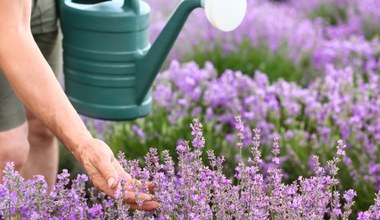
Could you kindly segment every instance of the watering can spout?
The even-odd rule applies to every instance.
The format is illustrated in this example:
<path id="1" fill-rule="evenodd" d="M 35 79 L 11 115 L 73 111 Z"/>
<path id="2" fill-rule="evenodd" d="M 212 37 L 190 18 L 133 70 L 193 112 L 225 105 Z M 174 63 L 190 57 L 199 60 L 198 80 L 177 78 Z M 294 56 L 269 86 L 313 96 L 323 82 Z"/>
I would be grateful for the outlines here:
<path id="1" fill-rule="evenodd" d="M 150 89 L 154 80 L 158 73 L 168 54 L 179 34 L 189 15 L 194 9 L 202 6 L 202 0 L 182 0 L 179 4 L 160 34 L 152 45 L 150 49 L 137 60 L 137 76 L 136 78 L 138 87 L 136 89 L 136 100 L 137 104 L 141 104 L 144 100 Z"/>

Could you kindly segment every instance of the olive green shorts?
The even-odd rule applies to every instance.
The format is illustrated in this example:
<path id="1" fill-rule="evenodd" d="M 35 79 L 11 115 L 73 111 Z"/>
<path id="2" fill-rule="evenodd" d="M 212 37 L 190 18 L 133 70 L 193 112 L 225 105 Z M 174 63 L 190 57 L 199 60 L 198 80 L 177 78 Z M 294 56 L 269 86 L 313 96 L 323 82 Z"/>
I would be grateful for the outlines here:
<path id="1" fill-rule="evenodd" d="M 54 0 L 33 0 L 33 7 L 31 23 L 31 27 L 34 38 L 41 51 L 57 77 L 62 71 L 62 62 L 61 35 L 57 26 L 57 14 Z M 17 127 L 26 121 L 25 111 L 24 107 L 13 91 L 3 73 L 0 70 L 0 131 L 5 131 Z"/>

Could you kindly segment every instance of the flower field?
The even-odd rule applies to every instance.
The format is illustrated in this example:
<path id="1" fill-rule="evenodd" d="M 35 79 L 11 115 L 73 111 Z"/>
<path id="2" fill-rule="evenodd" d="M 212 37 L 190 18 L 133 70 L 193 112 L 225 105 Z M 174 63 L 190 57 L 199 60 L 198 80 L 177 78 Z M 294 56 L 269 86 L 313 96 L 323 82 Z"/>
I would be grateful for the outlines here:
<path id="1" fill-rule="evenodd" d="M 108 122 L 82 117 L 96 137 L 106 140 L 129 173 L 142 181 L 151 181 L 155 187 L 154 197 L 162 204 L 156 212 L 131 211 L 121 203 L 122 197 L 112 200 L 101 193 L 96 193 L 89 185 L 85 175 L 74 176 L 81 171 L 64 150 L 61 155 L 61 169 L 69 169 L 72 177 L 65 171 L 59 175 L 56 188 L 48 195 L 43 179 L 23 180 L 10 164 L 5 173 L 4 183 L 0 188 L 0 196 L 11 195 L 0 202 L 0 210 L 4 216 L 31 216 L 35 219 L 361 219 L 380 219 L 380 21 L 379 0 L 248 0 L 247 14 L 241 26 L 233 32 L 222 33 L 210 25 L 201 9 L 193 11 L 152 88 L 153 110 L 148 117 L 126 122 Z M 152 42 L 166 23 L 179 0 L 147 0 L 152 9 L 151 38 Z"/>

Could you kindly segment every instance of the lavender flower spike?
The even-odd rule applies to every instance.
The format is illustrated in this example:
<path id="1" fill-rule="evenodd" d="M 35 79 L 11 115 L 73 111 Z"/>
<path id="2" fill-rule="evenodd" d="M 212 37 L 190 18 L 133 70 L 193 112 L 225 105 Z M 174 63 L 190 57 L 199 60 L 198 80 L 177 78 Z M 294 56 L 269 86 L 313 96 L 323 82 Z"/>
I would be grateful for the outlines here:
<path id="1" fill-rule="evenodd" d="M 202 129 L 202 125 L 199 121 L 198 119 L 193 119 L 193 120 L 190 126 L 192 130 L 191 134 L 192 134 L 194 138 L 192 142 L 194 148 L 204 148 L 205 142 L 205 140 L 203 136 Z"/>
<path id="2" fill-rule="evenodd" d="M 241 116 L 236 116 L 235 119 L 235 129 L 236 129 L 238 133 L 237 132 L 238 139 L 237 146 L 240 150 L 243 146 L 243 143 L 242 142 L 244 138 L 244 127 L 243 123 L 241 119 Z"/>

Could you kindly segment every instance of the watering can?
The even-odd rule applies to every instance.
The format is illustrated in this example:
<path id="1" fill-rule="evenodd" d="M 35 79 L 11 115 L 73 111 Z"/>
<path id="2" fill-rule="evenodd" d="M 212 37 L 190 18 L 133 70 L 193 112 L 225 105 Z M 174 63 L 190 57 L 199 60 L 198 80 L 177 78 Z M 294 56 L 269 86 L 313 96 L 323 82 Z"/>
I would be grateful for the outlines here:
<path id="1" fill-rule="evenodd" d="M 152 109 L 151 86 L 161 67 L 190 13 L 196 8 L 204 8 L 208 19 L 214 26 L 224 31 L 230 31 L 234 29 L 240 24 L 244 17 L 247 5 L 246 0 L 182 0 L 179 4 L 166 25 L 153 44 L 149 43 L 149 21 L 150 7 L 145 1 L 137 0 L 61 0 L 59 5 L 63 38 L 63 50 L 65 85 L 65 91 L 70 101 L 79 113 L 90 117 L 108 120 L 131 120 L 148 115 Z"/>

